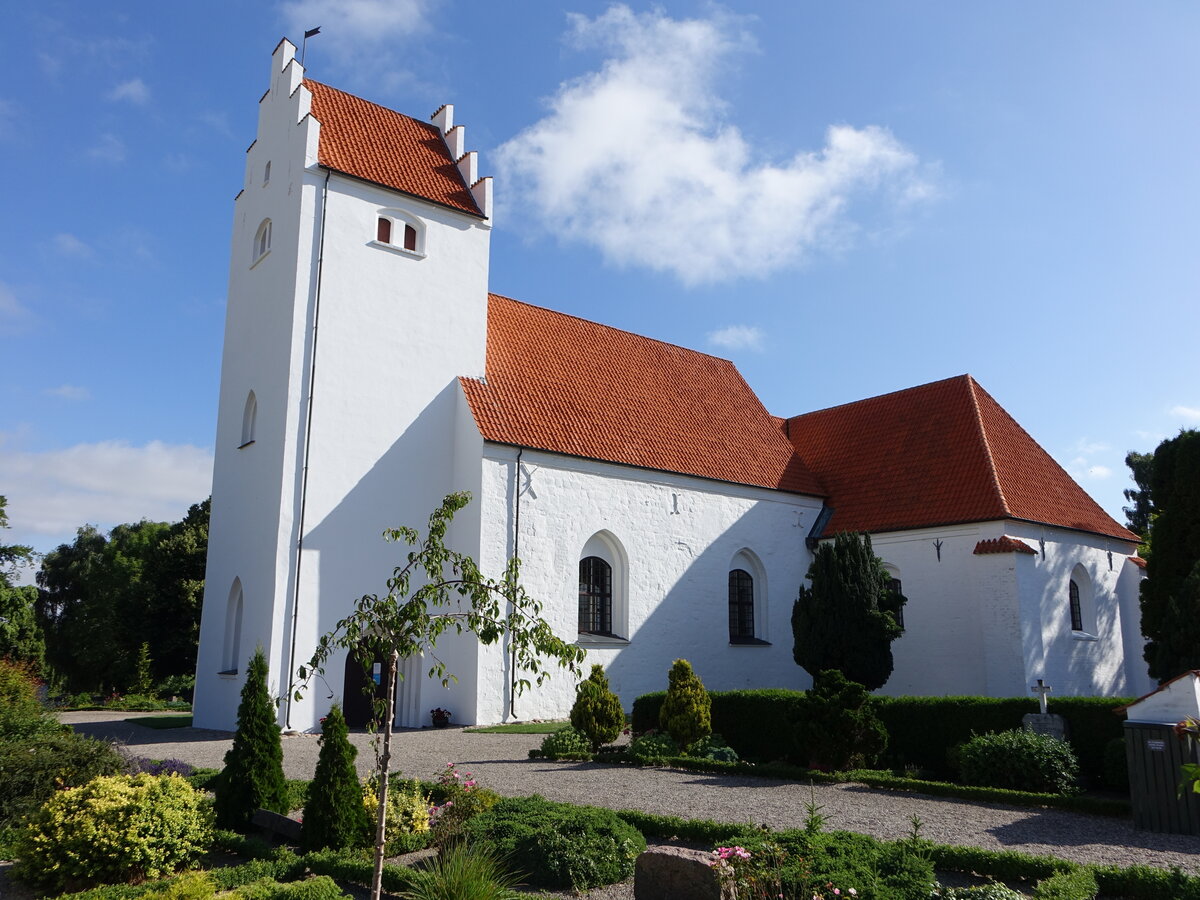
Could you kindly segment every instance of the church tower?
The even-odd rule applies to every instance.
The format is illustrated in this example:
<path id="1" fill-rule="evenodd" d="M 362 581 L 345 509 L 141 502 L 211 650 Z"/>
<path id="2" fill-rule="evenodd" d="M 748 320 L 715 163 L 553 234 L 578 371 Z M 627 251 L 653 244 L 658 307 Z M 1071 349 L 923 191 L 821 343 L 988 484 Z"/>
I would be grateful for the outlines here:
<path id="1" fill-rule="evenodd" d="M 214 471 L 212 519 L 195 697 L 195 723 L 202 727 L 231 728 L 247 661 L 259 644 L 268 657 L 272 694 L 285 698 L 292 673 L 310 657 L 318 636 L 332 628 L 360 595 L 381 591 L 403 551 L 380 540 L 384 528 L 421 525 L 448 491 L 477 488 L 479 469 L 470 416 L 456 378 L 484 376 L 492 181 L 477 176 L 477 156 L 465 148 L 463 127 L 453 125 L 453 107 L 442 106 L 427 124 L 305 78 L 292 44 L 284 39 L 272 54 L 270 86 L 259 102 L 258 135 L 247 151 L 244 183 L 235 205 Z M 286 699 L 280 708 L 281 725 L 310 730 L 343 688 L 343 662 L 332 659 L 324 679 L 299 703 Z M 406 700 L 416 710 L 422 701 L 416 684 Z M 480 529 L 467 518 L 462 530 L 476 537 Z"/>

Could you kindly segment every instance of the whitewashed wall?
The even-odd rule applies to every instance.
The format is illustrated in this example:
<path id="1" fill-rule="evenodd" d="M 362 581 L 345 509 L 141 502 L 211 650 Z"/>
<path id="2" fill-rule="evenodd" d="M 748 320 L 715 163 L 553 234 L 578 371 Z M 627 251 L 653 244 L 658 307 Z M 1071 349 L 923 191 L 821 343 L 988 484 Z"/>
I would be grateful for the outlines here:
<path id="1" fill-rule="evenodd" d="M 804 541 L 820 508 L 820 500 L 782 492 L 731 485 L 527 450 L 522 455 L 519 550 L 524 582 L 531 595 L 545 602 L 545 615 L 560 636 L 575 640 L 578 636 L 578 564 L 587 541 L 601 531 L 613 536 L 626 562 L 627 642 L 586 637 L 588 664 L 601 663 L 627 710 L 639 694 L 666 688 L 668 670 L 676 657 L 689 659 L 708 688 L 720 690 L 764 686 L 807 687 L 811 679 L 792 659 L 791 607 L 810 560 Z M 481 565 L 497 573 L 514 549 L 516 449 L 487 443 L 484 448 Z M 749 549 L 762 563 L 766 579 L 755 579 L 756 631 L 769 645 L 730 645 L 728 637 L 728 573 L 736 553 Z M 508 715 L 508 676 L 502 646 L 481 652 L 477 719 L 502 722 Z M 574 682 L 558 674 L 544 687 L 516 699 L 516 718 L 565 716 L 574 700 Z"/>

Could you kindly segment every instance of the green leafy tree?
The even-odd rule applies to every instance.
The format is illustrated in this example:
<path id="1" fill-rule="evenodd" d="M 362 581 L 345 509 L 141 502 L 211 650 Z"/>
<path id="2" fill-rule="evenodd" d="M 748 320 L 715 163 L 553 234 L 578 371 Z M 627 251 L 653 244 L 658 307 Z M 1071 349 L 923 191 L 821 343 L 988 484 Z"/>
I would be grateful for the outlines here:
<path id="1" fill-rule="evenodd" d="M 827 669 L 838 669 L 849 679 L 865 686 L 867 690 L 876 690 L 886 683 L 893 669 L 891 643 L 903 632 L 896 620 L 896 613 L 906 600 L 891 590 L 891 578 L 880 559 L 874 555 L 869 534 L 839 533 L 833 541 L 818 545 L 807 576 L 812 586 L 801 586 L 792 614 L 795 661 L 813 676 Z"/>
<path id="2" fill-rule="evenodd" d="M 379 797 L 375 827 L 375 861 L 371 897 L 378 900 L 382 887 L 382 868 L 386 843 L 386 816 L 396 682 L 400 659 L 423 655 L 431 663 L 427 675 L 447 685 L 454 677 L 437 651 L 438 639 L 447 632 L 474 634 L 482 644 L 493 644 L 506 636 L 513 670 L 524 673 L 513 685 L 518 693 L 531 686 L 531 678 L 541 685 L 550 675 L 542 660 L 550 659 L 576 676 L 586 651 L 557 636 L 541 616 L 542 604 L 528 595 L 519 580 L 519 559 L 510 559 L 501 580 L 484 576 L 471 556 L 447 548 L 444 536 L 455 514 L 471 500 L 469 492 L 447 494 L 440 507 L 431 514 L 425 536 L 406 526 L 384 532 L 385 541 L 401 542 L 413 548 L 407 553 L 405 563 L 395 568 L 383 596 L 372 594 L 359 598 L 351 614 L 338 622 L 333 630 L 321 637 L 310 661 L 297 672 L 301 682 L 293 695 L 300 700 L 308 680 L 324 671 L 323 666 L 335 652 L 350 651 L 365 668 L 378 658 L 391 660 L 387 689 L 376 710 L 383 725 L 377 769 Z"/>
<path id="3" fill-rule="evenodd" d="M 216 783 L 215 812 L 218 827 L 242 831 L 246 830 L 255 811 L 260 808 L 281 813 L 288 813 L 287 788 L 282 766 L 283 757 L 279 725 L 276 720 L 275 707 L 269 695 L 267 662 L 260 645 L 250 661 L 237 714 L 237 726 L 233 744 L 224 757 L 224 769 Z"/>
<path id="4" fill-rule="evenodd" d="M 31 547 L 24 545 L 8 545 L 0 543 L 0 659 L 7 659 L 29 665 L 34 671 L 40 673 L 43 666 L 45 648 L 40 629 L 37 624 L 35 609 L 37 590 L 31 586 L 20 586 L 13 583 L 20 568 L 33 562 L 34 554 Z M 7 499 L 0 494 L 0 529 L 8 529 Z"/>
<path id="5" fill-rule="evenodd" d="M 357 750 L 349 740 L 347 725 L 339 705 L 335 703 L 323 721 L 319 755 L 313 779 L 309 787 L 305 805 L 301 844 L 305 850 L 316 850 L 328 847 L 339 849 L 365 845 L 369 834 L 370 821 L 363 799 L 363 792 L 355 767 Z"/>
<path id="6" fill-rule="evenodd" d="M 660 725 L 685 752 L 693 743 L 711 734 L 711 700 L 702 682 L 687 660 L 676 659 L 670 671 L 667 695 L 660 709 Z"/>
<path id="7" fill-rule="evenodd" d="M 1127 518 L 1126 526 L 1142 538 L 1138 554 L 1145 559 L 1149 560 L 1154 513 L 1151 488 L 1154 454 L 1131 451 L 1125 456 L 1125 462 L 1131 471 L 1131 477 L 1136 485 L 1136 489 L 1125 489 L 1123 493 L 1126 500 L 1132 503 L 1132 506 L 1124 507 L 1123 511 Z"/>
<path id="8" fill-rule="evenodd" d="M 1165 681 L 1189 669 L 1200 668 L 1200 430 L 1185 430 L 1175 437 L 1164 441 L 1156 448 L 1151 466 L 1150 498 L 1153 514 L 1153 551 L 1148 558 L 1147 577 L 1141 587 L 1142 632 L 1148 639 L 1144 653 L 1152 677 Z"/>
<path id="9" fill-rule="evenodd" d="M 597 664 L 592 666 L 590 675 L 578 685 L 576 699 L 570 713 L 570 721 L 572 726 L 587 737 L 594 752 L 602 746 L 615 740 L 624 726 L 624 714 L 619 698 L 612 692 L 602 665 Z"/>
<path id="10" fill-rule="evenodd" d="M 34 555 L 32 548 L 26 545 L 10 545 L 0 544 L 0 579 L 7 583 L 15 576 L 17 569 L 33 561 Z M 7 507 L 7 498 L 0 494 L 0 529 L 7 529 L 11 527 L 8 522 Z"/>
<path id="11" fill-rule="evenodd" d="M 886 748 L 888 735 L 885 727 L 875 714 L 870 702 L 869 694 L 863 685 L 847 680 L 839 670 L 831 669 L 816 674 L 812 688 L 806 693 L 797 710 L 794 735 L 798 758 L 813 768 L 839 770 L 873 765 Z"/>

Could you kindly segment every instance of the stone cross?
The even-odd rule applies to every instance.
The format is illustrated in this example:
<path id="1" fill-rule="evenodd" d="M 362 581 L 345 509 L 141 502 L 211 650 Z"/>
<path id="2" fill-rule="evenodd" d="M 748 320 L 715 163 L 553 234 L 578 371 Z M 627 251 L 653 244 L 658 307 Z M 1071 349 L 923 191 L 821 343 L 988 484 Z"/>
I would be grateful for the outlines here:
<path id="1" fill-rule="evenodd" d="M 1031 687 L 1031 691 L 1039 695 L 1040 712 L 1043 716 L 1047 714 L 1047 694 L 1053 689 L 1049 686 L 1044 684 L 1043 679 L 1037 679 L 1037 684 Z"/>

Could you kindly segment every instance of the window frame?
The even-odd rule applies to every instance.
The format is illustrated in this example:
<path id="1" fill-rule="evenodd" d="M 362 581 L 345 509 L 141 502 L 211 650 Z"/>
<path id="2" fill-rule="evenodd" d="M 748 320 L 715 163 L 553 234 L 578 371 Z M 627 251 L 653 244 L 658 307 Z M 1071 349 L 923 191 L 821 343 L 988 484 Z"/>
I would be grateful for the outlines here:
<path id="1" fill-rule="evenodd" d="M 273 224 L 271 218 L 264 218 L 256 230 L 252 246 L 252 258 L 251 269 L 271 252 Z"/>
<path id="2" fill-rule="evenodd" d="M 754 643 L 758 640 L 755 628 L 755 605 L 754 576 L 747 570 L 739 567 L 730 569 L 728 576 L 728 616 L 729 640 L 730 644 Z"/>
<path id="3" fill-rule="evenodd" d="M 426 256 L 426 226 L 421 220 L 407 211 L 389 208 L 376 210 L 375 237 L 370 243 L 374 246 L 421 259 Z M 400 243 L 395 241 L 399 235 Z"/>
<path id="4" fill-rule="evenodd" d="M 613 631 L 613 573 L 611 564 L 600 556 L 592 555 L 579 559 L 579 570 L 578 616 L 577 623 L 579 634 L 614 638 L 619 636 Z"/>

